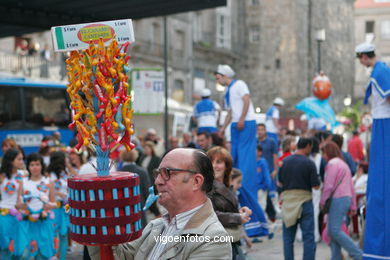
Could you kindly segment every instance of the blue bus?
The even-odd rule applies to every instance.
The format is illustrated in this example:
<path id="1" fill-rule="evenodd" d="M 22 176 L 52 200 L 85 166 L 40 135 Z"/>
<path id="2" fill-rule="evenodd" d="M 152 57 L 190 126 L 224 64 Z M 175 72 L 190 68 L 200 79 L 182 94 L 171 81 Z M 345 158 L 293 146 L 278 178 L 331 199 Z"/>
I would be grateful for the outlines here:
<path id="1" fill-rule="evenodd" d="M 70 100 L 66 90 L 66 85 L 62 83 L 35 81 L 24 78 L 0 78 L 0 144 L 6 138 L 13 138 L 18 145 L 22 146 L 26 154 L 38 151 L 43 137 L 52 135 L 56 131 L 60 132 L 61 136 L 61 143 L 68 145 L 73 138 L 73 131 L 67 129 L 71 119 L 71 115 L 69 107 Z M 0 149 L 0 157 L 2 157 L 2 152 Z"/>

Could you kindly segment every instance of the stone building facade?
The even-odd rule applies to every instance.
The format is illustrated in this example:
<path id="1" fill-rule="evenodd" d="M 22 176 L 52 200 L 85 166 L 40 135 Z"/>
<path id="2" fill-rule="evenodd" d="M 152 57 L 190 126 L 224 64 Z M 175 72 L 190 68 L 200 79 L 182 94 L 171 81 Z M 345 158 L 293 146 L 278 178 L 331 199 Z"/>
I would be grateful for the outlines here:
<path id="1" fill-rule="evenodd" d="M 270 1 L 260 0 L 248 0 L 246 4 L 247 49 L 245 66 L 241 73 L 250 85 L 256 105 L 264 111 L 271 104 L 273 99 L 278 95 L 288 101 L 283 113 L 292 116 L 298 114 L 294 107 L 300 99 L 311 96 L 311 82 L 317 70 L 318 57 L 315 33 L 317 29 L 324 29 L 326 33 L 326 39 L 321 44 L 321 69 L 331 80 L 333 87 L 332 105 L 336 111 L 342 109 L 344 97 L 351 94 L 354 82 L 354 55 L 353 0 L 299 0 L 295 1 L 283 0 Z"/>

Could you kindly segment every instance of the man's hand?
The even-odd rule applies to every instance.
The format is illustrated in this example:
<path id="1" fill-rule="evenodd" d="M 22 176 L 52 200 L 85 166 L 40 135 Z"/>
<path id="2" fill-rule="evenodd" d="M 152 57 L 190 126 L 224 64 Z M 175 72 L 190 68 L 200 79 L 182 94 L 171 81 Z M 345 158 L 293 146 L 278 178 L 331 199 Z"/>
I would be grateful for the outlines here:
<path id="1" fill-rule="evenodd" d="M 237 122 L 237 127 L 239 130 L 243 130 L 245 126 L 245 121 L 243 120 L 241 120 Z"/>

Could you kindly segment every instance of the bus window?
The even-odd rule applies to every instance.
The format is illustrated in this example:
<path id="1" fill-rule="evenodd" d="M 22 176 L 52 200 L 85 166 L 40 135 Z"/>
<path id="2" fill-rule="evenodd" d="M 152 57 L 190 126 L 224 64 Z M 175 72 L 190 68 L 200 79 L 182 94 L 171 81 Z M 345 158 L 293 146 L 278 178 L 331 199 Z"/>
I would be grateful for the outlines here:
<path id="1" fill-rule="evenodd" d="M 66 127 L 70 122 L 70 112 L 66 105 L 67 103 L 66 97 L 67 93 L 64 89 L 60 89 L 38 88 L 31 87 L 29 88 L 24 88 L 25 101 L 26 111 L 26 122 L 34 124 L 40 126 L 51 126 Z"/>
<path id="2" fill-rule="evenodd" d="M 11 87 L 2 87 L 4 88 L 0 88 L 0 128 L 4 128 L 12 122 L 21 122 L 22 120 L 22 110 L 20 102 L 20 95 L 19 88 Z"/>

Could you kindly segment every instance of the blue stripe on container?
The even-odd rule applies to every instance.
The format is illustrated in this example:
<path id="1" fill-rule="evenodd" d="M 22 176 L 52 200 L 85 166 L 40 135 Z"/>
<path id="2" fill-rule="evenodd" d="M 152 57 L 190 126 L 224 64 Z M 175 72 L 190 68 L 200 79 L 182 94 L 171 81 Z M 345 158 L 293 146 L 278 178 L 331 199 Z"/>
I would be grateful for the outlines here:
<path id="1" fill-rule="evenodd" d="M 125 215 L 128 216 L 129 216 L 131 212 L 130 211 L 130 206 L 125 206 Z"/>
<path id="2" fill-rule="evenodd" d="M 94 190 L 89 190 L 89 193 L 90 201 L 95 201 L 95 195 Z M 91 235 L 95 235 L 96 233 L 96 227 L 91 225 L 90 230 Z M 96 212 L 95 210 L 91 210 L 91 218 L 96 218 Z"/>
<path id="3" fill-rule="evenodd" d="M 116 188 L 112 189 L 112 191 L 113 199 L 117 200 L 118 198 L 118 193 Z M 121 226 L 117 225 L 115 227 L 115 233 L 118 235 L 120 235 L 120 227 Z M 114 215 L 115 217 L 119 217 L 119 208 L 114 208 Z"/>
<path id="4" fill-rule="evenodd" d="M 124 198 L 128 198 L 129 196 L 129 189 L 130 188 L 126 187 L 124 189 Z"/>
<path id="5" fill-rule="evenodd" d="M 98 193 L 99 200 L 104 200 L 104 194 L 102 189 L 100 189 L 99 188 Z M 102 226 L 102 231 L 103 235 L 107 235 L 108 233 L 107 228 L 106 226 Z M 101 218 L 105 218 L 106 217 L 105 213 L 105 209 L 103 208 L 101 209 L 100 210 Z"/>

